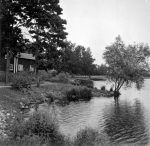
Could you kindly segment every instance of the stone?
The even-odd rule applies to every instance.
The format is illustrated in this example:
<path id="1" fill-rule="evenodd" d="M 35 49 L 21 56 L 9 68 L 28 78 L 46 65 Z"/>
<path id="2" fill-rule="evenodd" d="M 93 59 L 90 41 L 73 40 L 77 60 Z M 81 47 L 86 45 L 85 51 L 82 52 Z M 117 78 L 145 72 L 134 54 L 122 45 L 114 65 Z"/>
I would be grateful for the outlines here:
<path id="1" fill-rule="evenodd" d="M 7 113 L 6 116 L 10 116 L 10 113 Z"/>

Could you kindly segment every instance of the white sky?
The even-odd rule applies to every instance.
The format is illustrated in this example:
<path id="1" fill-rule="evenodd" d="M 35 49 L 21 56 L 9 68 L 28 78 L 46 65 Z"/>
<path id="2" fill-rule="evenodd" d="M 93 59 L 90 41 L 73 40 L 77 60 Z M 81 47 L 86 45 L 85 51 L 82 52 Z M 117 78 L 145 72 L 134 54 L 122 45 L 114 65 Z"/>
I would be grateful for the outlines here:
<path id="1" fill-rule="evenodd" d="M 115 38 L 120 34 L 122 38 L 126 45 L 131 44 L 135 42 L 138 43 L 142 42 L 150 44 L 150 0 L 60 0 L 60 5 L 63 10 L 63 14 L 62 18 L 67 20 L 66 30 L 69 34 L 67 38 L 70 41 L 78 45 L 82 45 L 86 47 L 90 47 L 94 58 L 96 59 L 95 63 L 100 64 L 104 62 L 102 58 L 102 54 L 106 46 L 114 42 Z"/>

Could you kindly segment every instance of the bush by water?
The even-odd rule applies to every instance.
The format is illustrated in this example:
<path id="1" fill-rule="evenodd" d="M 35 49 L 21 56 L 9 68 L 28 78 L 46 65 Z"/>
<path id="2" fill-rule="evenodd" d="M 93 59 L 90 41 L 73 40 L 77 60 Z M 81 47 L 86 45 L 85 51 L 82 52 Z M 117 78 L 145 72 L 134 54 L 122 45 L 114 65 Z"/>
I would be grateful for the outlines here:
<path id="1" fill-rule="evenodd" d="M 85 87 L 81 88 L 82 87 L 78 88 L 73 88 L 68 91 L 66 91 L 66 96 L 68 101 L 72 101 L 85 100 L 90 100 L 91 99 L 92 95 L 91 89 L 89 89 Z"/>

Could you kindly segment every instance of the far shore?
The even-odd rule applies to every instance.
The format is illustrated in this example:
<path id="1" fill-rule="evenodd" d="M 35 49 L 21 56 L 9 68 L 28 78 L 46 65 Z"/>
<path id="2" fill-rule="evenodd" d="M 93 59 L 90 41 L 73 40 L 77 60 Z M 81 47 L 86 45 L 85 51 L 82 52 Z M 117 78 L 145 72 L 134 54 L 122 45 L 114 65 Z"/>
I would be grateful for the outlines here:
<path id="1" fill-rule="evenodd" d="M 98 76 L 94 75 L 96 76 L 92 75 L 94 76 L 90 76 L 90 79 L 96 81 L 103 81 L 107 80 L 107 78 L 104 74 L 104 76 Z M 89 76 L 75 76 L 76 79 L 85 79 L 85 80 L 89 79 Z"/>

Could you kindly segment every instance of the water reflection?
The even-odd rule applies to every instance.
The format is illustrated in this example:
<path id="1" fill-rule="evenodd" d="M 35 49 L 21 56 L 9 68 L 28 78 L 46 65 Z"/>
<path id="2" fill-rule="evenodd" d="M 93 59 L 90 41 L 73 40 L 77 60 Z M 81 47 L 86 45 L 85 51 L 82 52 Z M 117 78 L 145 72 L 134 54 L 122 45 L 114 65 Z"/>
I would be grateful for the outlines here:
<path id="1" fill-rule="evenodd" d="M 57 119 L 60 127 L 60 131 L 64 134 L 68 136 L 74 137 L 79 130 L 83 129 L 87 126 L 94 128 L 97 130 L 105 132 L 108 136 L 113 145 L 129 144 L 130 145 L 150 145 L 150 138 L 149 140 L 150 132 L 150 95 L 150 80 L 146 80 L 146 84 L 144 90 L 138 91 L 134 88 L 128 89 L 126 90 L 122 89 L 121 92 L 122 95 L 120 96 L 118 101 L 114 101 L 114 98 L 94 98 L 88 102 L 70 103 L 69 105 L 63 106 L 56 106 L 55 109 L 57 115 Z M 95 86 L 98 88 L 102 86 L 102 82 L 96 82 Z M 51 110 L 50 106 L 47 110 Z M 106 87 L 108 89 L 110 88 Z"/>
<path id="2" fill-rule="evenodd" d="M 104 115 L 105 113 L 108 114 L 104 117 L 106 117 L 104 124 L 105 124 L 104 131 L 106 132 L 110 139 L 112 143 L 119 144 L 132 144 L 132 143 L 140 145 L 144 145 L 149 143 L 149 136 L 146 127 L 144 119 L 143 110 L 143 108 L 139 100 L 136 100 L 133 105 L 129 102 L 121 101 L 121 100 L 117 102 L 115 100 L 114 104 L 111 104 L 110 107 L 106 107 L 105 110 Z M 109 110 L 110 112 L 105 112 Z"/>

